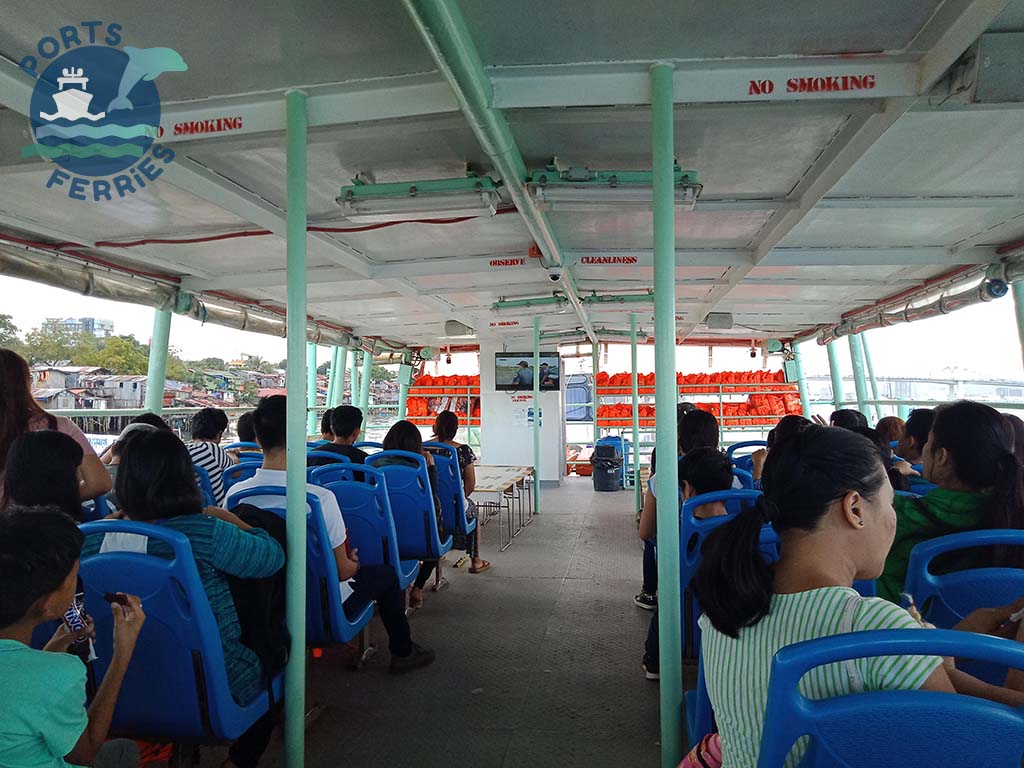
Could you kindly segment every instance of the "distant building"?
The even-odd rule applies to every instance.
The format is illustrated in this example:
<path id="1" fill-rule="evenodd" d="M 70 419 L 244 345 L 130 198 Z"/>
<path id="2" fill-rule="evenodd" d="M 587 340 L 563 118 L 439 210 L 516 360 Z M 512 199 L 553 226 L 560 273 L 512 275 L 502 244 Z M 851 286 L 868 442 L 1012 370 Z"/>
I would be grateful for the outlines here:
<path id="1" fill-rule="evenodd" d="M 109 370 L 94 366 L 52 366 L 38 365 L 31 368 L 33 385 L 40 388 L 63 388 L 76 389 L 84 386 L 83 381 L 88 378 L 98 375 L 110 374 Z"/>
<path id="2" fill-rule="evenodd" d="M 47 318 L 43 325 L 43 330 L 51 332 L 58 329 L 67 330 L 73 333 L 89 333 L 98 338 L 110 338 L 114 333 L 114 326 L 112 321 L 90 317 L 80 318 Z"/>
<path id="3" fill-rule="evenodd" d="M 98 375 L 86 378 L 83 383 L 98 396 L 110 398 L 110 408 L 138 409 L 144 407 L 147 376 L 143 375 Z"/>
<path id="4" fill-rule="evenodd" d="M 76 405 L 76 399 L 75 394 L 68 390 L 63 388 L 39 388 L 32 391 L 33 398 L 46 410 L 74 409 Z"/>

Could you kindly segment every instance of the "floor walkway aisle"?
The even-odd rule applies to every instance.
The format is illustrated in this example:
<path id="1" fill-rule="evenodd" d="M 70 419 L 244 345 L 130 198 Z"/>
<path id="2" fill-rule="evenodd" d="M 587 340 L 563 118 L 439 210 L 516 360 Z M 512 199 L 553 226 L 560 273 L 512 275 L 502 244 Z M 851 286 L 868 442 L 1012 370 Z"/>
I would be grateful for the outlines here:
<path id="1" fill-rule="evenodd" d="M 361 671 L 351 671 L 334 658 L 313 660 L 308 698 L 328 706 L 307 732 L 307 766 L 422 768 L 464 766 L 478 768 L 596 768 L 657 766 L 658 759 L 658 694 L 656 684 L 646 681 L 640 668 L 642 645 L 650 614 L 634 606 L 631 599 L 639 587 L 641 559 L 631 492 L 595 494 L 588 479 L 569 479 L 558 489 L 543 491 L 543 515 L 523 531 L 505 553 L 496 552 L 496 520 L 484 527 L 483 555 L 492 562 L 492 571 L 478 576 L 447 567 L 449 586 L 439 593 L 425 592 L 425 606 L 411 617 L 413 638 L 438 652 L 434 666 L 402 677 L 388 676 L 386 648 Z M 264 762 L 269 766 L 282 765 L 281 744 L 276 742 Z"/>

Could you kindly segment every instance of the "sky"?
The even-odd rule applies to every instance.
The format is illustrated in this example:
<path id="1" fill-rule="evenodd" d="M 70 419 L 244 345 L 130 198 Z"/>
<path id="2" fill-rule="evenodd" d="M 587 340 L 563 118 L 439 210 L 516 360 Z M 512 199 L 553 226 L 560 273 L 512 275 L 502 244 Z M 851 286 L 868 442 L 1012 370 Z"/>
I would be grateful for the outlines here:
<path id="1" fill-rule="evenodd" d="M 1012 297 L 1006 297 L 928 320 L 868 331 L 866 335 L 877 376 L 913 376 L 943 378 L 996 378 L 1024 381 L 1024 371 Z M 50 317 L 92 317 L 113 320 L 116 334 L 134 334 L 141 342 L 148 343 L 152 331 L 153 309 L 95 298 L 22 280 L 0 276 L 0 313 L 9 314 L 23 334 Z M 236 360 L 241 353 L 257 355 L 275 364 L 286 357 L 285 339 L 206 324 L 175 314 L 172 323 L 170 342 L 184 359 L 211 357 Z M 716 348 L 713 354 L 713 367 L 709 367 L 707 347 L 681 347 L 677 352 L 677 370 L 692 372 L 719 370 L 747 370 L 761 367 L 761 358 L 752 361 L 746 349 Z M 807 375 L 828 375 L 828 365 L 826 349 L 812 340 L 800 346 Z M 476 354 L 455 355 L 450 366 L 442 359 L 428 368 L 429 373 L 452 374 L 477 373 Z M 630 370 L 629 345 L 612 345 L 602 369 L 613 372 Z M 642 346 L 637 353 L 640 372 L 654 371 L 654 346 Z M 848 376 L 852 373 L 848 342 L 838 341 L 840 366 Z M 328 361 L 331 353 L 327 347 L 319 347 L 318 362 Z M 780 364 L 778 356 L 770 357 L 768 366 L 776 370 Z M 567 373 L 575 370 L 572 363 L 567 364 Z"/>

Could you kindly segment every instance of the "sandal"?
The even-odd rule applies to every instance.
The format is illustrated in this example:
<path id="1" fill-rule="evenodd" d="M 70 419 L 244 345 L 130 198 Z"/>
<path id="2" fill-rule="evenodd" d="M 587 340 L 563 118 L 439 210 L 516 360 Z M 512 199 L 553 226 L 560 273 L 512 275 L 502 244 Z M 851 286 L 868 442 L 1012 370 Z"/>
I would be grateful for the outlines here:
<path id="1" fill-rule="evenodd" d="M 481 573 L 489 569 L 491 565 L 489 561 L 483 560 L 481 567 L 471 567 L 468 569 L 470 574 L 476 574 Z"/>

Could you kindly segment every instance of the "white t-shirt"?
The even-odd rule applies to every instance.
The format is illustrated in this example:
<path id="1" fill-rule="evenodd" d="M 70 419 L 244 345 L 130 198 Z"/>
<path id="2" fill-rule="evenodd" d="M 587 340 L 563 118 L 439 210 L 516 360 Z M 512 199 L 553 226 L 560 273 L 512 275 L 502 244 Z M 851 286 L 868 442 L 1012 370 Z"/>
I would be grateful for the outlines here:
<path id="1" fill-rule="evenodd" d="M 333 493 L 325 488 L 306 483 L 306 493 L 313 493 L 319 499 L 326 531 L 331 548 L 336 549 L 346 543 L 347 529 L 339 506 Z M 274 470 L 259 468 L 251 478 L 238 482 L 231 487 L 227 495 L 226 508 L 231 509 L 236 503 L 235 498 L 240 492 L 250 488 L 263 486 L 286 487 L 286 472 L 282 470 Z M 284 497 L 277 495 L 245 497 L 244 502 L 260 508 L 273 509 L 280 509 L 284 507 Z M 343 580 L 339 583 L 342 602 L 353 593 L 351 583 Z"/>

